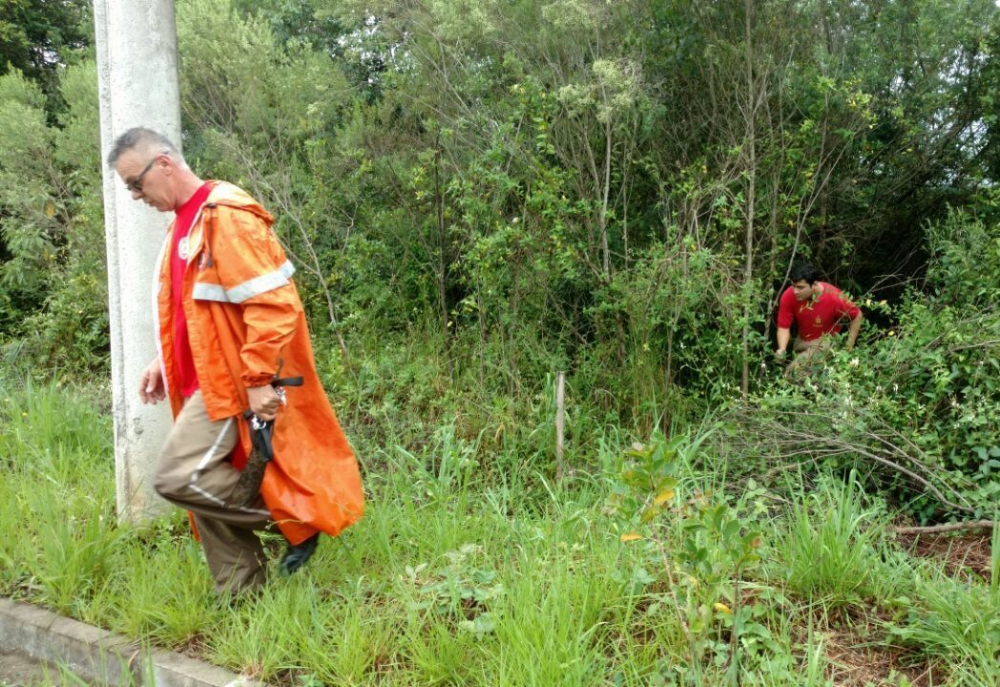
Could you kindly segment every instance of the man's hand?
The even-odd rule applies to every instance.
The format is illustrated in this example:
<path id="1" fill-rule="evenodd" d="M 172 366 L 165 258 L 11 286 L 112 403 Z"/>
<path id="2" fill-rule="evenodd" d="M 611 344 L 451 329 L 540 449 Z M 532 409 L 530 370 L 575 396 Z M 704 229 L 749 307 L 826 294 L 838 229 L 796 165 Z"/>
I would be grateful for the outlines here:
<path id="1" fill-rule="evenodd" d="M 158 358 L 152 361 L 143 372 L 141 376 L 139 388 L 139 394 L 141 399 L 144 404 L 155 404 L 167 398 L 161 370 Z"/>
<path id="2" fill-rule="evenodd" d="M 774 355 L 775 362 L 780 364 L 786 362 L 786 351 L 791 339 L 791 333 L 790 328 L 784 327 L 778 327 L 777 332 L 777 349 Z"/>
<path id="3" fill-rule="evenodd" d="M 855 318 L 850 323 L 846 347 L 849 352 L 853 349 L 862 325 L 864 318 L 860 310 L 859 311 Z"/>
<path id="4" fill-rule="evenodd" d="M 250 410 L 254 412 L 260 420 L 269 421 L 275 419 L 278 409 L 281 404 L 281 398 L 272 386 L 269 384 L 264 386 L 247 388 L 247 391 Z"/>

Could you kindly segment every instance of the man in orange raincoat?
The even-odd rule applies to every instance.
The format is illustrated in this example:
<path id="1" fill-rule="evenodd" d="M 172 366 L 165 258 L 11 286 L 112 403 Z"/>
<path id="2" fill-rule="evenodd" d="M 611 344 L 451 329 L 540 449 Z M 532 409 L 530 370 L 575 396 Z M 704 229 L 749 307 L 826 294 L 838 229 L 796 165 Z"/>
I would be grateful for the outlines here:
<path id="1" fill-rule="evenodd" d="M 135 127 L 117 138 L 107 158 L 133 196 L 162 212 L 175 212 L 160 254 L 155 296 L 158 319 L 158 355 L 142 374 L 138 393 L 147 404 L 169 399 L 175 422 L 156 467 L 155 488 L 162 497 L 190 512 L 218 591 L 236 593 L 262 585 L 267 564 L 257 531 L 275 524 L 290 543 L 280 565 L 285 574 L 299 569 L 314 552 L 321 532 L 334 536 L 363 516 L 363 494 L 357 462 L 318 379 L 302 304 L 291 278 L 294 271 L 271 228 L 273 217 L 243 190 L 225 182 L 204 181 L 192 172 L 173 143 L 155 131 Z M 256 502 L 238 506 L 231 497 L 252 442 L 243 414 L 248 408 L 262 420 L 273 421 L 273 459 L 267 466 Z M 280 368 L 284 377 L 303 377 L 304 385 L 288 389 L 286 403 L 271 384 Z"/>

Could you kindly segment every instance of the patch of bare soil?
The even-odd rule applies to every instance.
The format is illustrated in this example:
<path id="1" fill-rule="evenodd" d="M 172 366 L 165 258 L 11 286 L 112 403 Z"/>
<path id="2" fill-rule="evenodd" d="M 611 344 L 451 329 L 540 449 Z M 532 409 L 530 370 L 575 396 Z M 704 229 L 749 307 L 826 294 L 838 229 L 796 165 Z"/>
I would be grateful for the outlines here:
<path id="1" fill-rule="evenodd" d="M 838 687 L 894 687 L 901 684 L 901 678 L 907 679 L 902 684 L 925 687 L 943 684 L 944 672 L 929 664 L 911 665 L 906 651 L 895 647 L 887 646 L 883 638 L 860 638 L 853 629 L 837 628 L 824 632 L 826 653 L 831 665 L 826 676 Z"/>
<path id="2" fill-rule="evenodd" d="M 821 631 L 831 666 L 827 676 L 837 687 L 886 687 L 899 685 L 903 677 L 916 687 L 929 687 L 947 683 L 947 672 L 944 666 L 922 662 L 904 649 L 891 646 L 875 618 L 867 619 L 855 614 L 830 619 L 830 626 Z M 897 534 L 899 546 L 914 556 L 940 561 L 949 575 L 966 580 L 989 581 L 991 573 L 991 536 L 980 533 L 943 533 Z"/>
<path id="3" fill-rule="evenodd" d="M 913 556 L 942 560 L 949 575 L 956 577 L 968 579 L 973 576 L 988 582 L 991 575 L 991 535 L 980 533 L 945 533 L 941 534 L 898 534 L 899 545 Z"/>
<path id="4" fill-rule="evenodd" d="M 824 652 L 829 664 L 825 677 L 838 687 L 896 687 L 901 684 L 911 685 L 915 687 L 931 687 L 944 684 L 945 672 L 939 666 L 927 663 L 904 649 L 890 645 L 877 618 L 867 616 L 855 610 L 848 612 L 840 612 L 829 618 L 827 627 L 813 629 L 813 641 L 819 640 L 823 642 Z M 798 629 L 801 634 L 800 641 L 806 643 L 808 627 L 803 626 Z"/>

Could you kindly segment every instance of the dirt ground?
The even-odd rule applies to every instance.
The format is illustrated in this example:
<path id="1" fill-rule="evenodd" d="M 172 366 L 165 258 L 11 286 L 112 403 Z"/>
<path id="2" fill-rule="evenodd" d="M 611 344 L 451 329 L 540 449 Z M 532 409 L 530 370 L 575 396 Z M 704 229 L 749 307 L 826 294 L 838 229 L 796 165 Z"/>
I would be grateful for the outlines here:
<path id="1" fill-rule="evenodd" d="M 904 535 L 898 535 L 900 547 L 918 557 L 933 558 L 943 561 L 949 573 L 954 576 L 967 578 L 973 575 L 988 583 L 991 575 L 991 535 L 987 533 L 975 532 L 976 533 Z"/>
<path id="2" fill-rule="evenodd" d="M 925 687 L 944 684 L 947 677 L 944 667 L 915 661 L 905 650 L 888 646 L 873 623 L 862 618 L 842 618 L 824 632 L 828 657 L 835 666 L 828 676 L 838 687 L 887 687 L 899 685 L 901 676 L 915 687 Z M 991 574 L 991 546 L 989 534 L 973 533 L 919 534 L 898 534 L 898 544 L 904 550 L 917 557 L 930 558 L 943 562 L 948 573 L 954 577 L 988 582 Z"/>

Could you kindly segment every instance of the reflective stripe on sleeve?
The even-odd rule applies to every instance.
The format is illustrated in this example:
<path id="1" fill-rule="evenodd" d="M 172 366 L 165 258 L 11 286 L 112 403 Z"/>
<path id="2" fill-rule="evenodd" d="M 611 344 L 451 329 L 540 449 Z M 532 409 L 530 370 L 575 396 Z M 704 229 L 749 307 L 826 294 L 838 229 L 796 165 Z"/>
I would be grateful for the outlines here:
<path id="1" fill-rule="evenodd" d="M 195 300 L 224 302 L 230 302 L 225 290 L 220 285 L 201 283 L 195 283 L 192 293 L 192 298 Z"/>
<path id="2" fill-rule="evenodd" d="M 229 289 L 225 289 L 219 285 L 200 283 L 196 283 L 193 288 L 192 297 L 196 300 L 202 300 L 233 303 L 238 304 L 254 297 L 289 284 L 289 279 L 295 272 L 294 264 L 287 260 L 277 270 L 254 278 Z"/>

